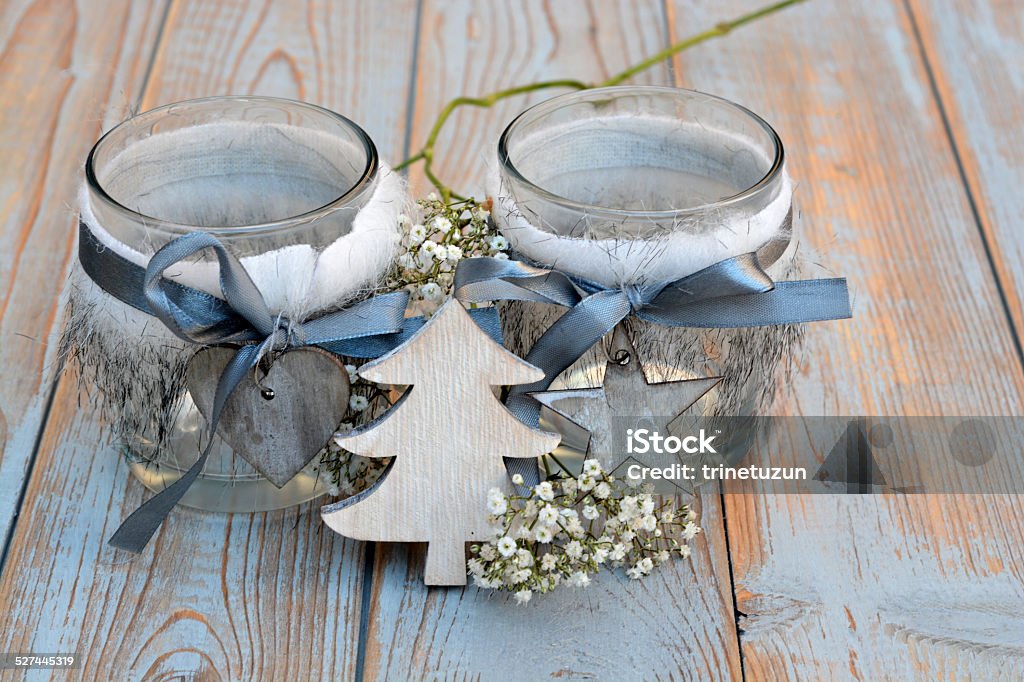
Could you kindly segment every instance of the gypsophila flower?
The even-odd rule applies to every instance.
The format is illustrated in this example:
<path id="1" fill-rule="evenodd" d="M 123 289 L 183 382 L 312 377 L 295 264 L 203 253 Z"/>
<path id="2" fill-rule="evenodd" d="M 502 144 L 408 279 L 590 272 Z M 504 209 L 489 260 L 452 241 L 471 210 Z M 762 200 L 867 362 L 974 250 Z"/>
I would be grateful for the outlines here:
<path id="1" fill-rule="evenodd" d="M 498 252 L 505 251 L 508 247 L 507 239 L 501 235 L 495 235 L 489 239 L 488 244 L 491 250 Z"/>
<path id="2" fill-rule="evenodd" d="M 493 498 L 488 501 L 487 509 L 490 514 L 497 516 L 504 514 L 508 507 L 507 502 L 502 496 L 498 498 Z"/>
<path id="3" fill-rule="evenodd" d="M 532 592 L 527 589 L 516 591 L 515 596 L 516 602 L 521 605 L 528 603 L 532 597 Z"/>
<path id="4" fill-rule="evenodd" d="M 631 579 L 641 579 L 673 557 L 689 556 L 688 542 L 695 534 L 696 524 L 685 520 L 692 512 L 686 505 L 675 509 L 670 501 L 660 503 L 651 493 L 630 491 L 627 481 L 618 481 L 595 461 L 586 463 L 579 480 L 561 474 L 550 476 L 529 490 L 510 494 L 496 488 L 488 492 L 487 509 L 491 516 L 492 533 L 487 542 L 471 546 L 472 555 L 467 567 L 476 584 L 484 588 L 544 594 L 560 586 L 585 587 L 603 567 L 623 569 Z"/>
<path id="5" fill-rule="evenodd" d="M 432 301 L 438 300 L 443 295 L 443 291 L 437 283 L 431 282 L 420 287 L 420 294 L 425 300 Z"/>
<path id="6" fill-rule="evenodd" d="M 431 227 L 438 232 L 447 232 L 452 229 L 453 225 L 452 221 L 448 218 L 443 216 L 437 216 L 431 222 Z"/>
<path id="7" fill-rule="evenodd" d="M 409 243 L 412 245 L 418 245 L 424 242 L 427 236 L 427 231 L 424 225 L 420 224 L 416 224 L 409 229 L 408 236 Z"/>
<path id="8" fill-rule="evenodd" d="M 516 552 L 517 546 L 515 540 L 509 536 L 505 536 L 498 541 L 497 548 L 500 554 L 504 557 L 510 557 Z"/>
<path id="9" fill-rule="evenodd" d="M 521 485 L 524 483 L 524 479 L 522 475 L 517 473 L 512 476 L 512 482 L 516 485 Z"/>
<path id="10" fill-rule="evenodd" d="M 586 459 L 583 464 L 583 473 L 588 476 L 595 477 L 599 476 L 601 474 L 602 470 L 600 463 L 597 459 Z"/>
<path id="11" fill-rule="evenodd" d="M 344 367 L 348 375 L 348 377 L 351 383 L 355 383 L 358 379 L 358 369 L 356 365 L 350 364 L 346 364 Z"/>
<path id="12" fill-rule="evenodd" d="M 700 528 L 693 523 L 689 521 L 684 527 L 682 531 L 682 537 L 687 541 L 691 540 L 700 532 Z"/>
<path id="13" fill-rule="evenodd" d="M 349 406 L 351 410 L 358 413 L 363 411 L 368 407 L 369 403 L 368 399 L 362 395 L 351 395 L 349 402 Z"/>
<path id="14" fill-rule="evenodd" d="M 508 254 L 503 252 L 498 252 L 500 253 L 495 253 L 492 257 L 499 260 L 508 260 L 509 258 Z"/>
<path id="15" fill-rule="evenodd" d="M 553 525 L 559 520 L 559 513 L 553 506 L 546 505 L 538 512 L 537 519 L 538 523 L 548 526 Z"/>

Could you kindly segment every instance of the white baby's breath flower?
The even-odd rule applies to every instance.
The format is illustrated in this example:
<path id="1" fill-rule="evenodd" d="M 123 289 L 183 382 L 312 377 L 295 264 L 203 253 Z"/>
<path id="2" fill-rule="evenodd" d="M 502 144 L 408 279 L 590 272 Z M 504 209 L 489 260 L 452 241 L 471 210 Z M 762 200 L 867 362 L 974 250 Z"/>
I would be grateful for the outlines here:
<path id="1" fill-rule="evenodd" d="M 645 515 L 649 515 L 653 513 L 655 506 L 654 498 L 648 495 L 644 495 L 641 499 L 640 510 L 641 508 L 641 514 Z"/>
<path id="2" fill-rule="evenodd" d="M 573 537 L 580 537 L 586 532 L 578 518 L 570 518 L 565 527 L 567 533 Z"/>
<path id="3" fill-rule="evenodd" d="M 670 558 L 670 554 L 668 550 L 660 550 L 657 555 L 657 560 L 659 564 L 667 562 Z"/>
<path id="4" fill-rule="evenodd" d="M 531 568 L 534 564 L 534 558 L 531 552 L 525 549 L 519 549 L 516 554 L 516 562 L 520 568 Z"/>
<path id="5" fill-rule="evenodd" d="M 435 301 L 439 299 L 443 296 L 443 291 L 437 283 L 433 282 L 429 282 L 420 287 L 420 293 L 423 297 L 425 299 L 429 301 Z"/>
<path id="6" fill-rule="evenodd" d="M 350 409 L 355 412 L 363 412 L 368 406 L 368 400 L 365 396 L 359 395 L 354 395 L 350 397 L 349 404 Z"/>
<path id="7" fill-rule="evenodd" d="M 560 481 L 563 492 L 567 495 L 572 496 L 576 495 L 577 489 L 577 483 L 575 479 L 571 478 L 564 478 Z"/>
<path id="8" fill-rule="evenodd" d="M 583 464 L 583 473 L 590 476 L 597 477 L 602 473 L 602 469 L 600 463 L 597 459 L 586 459 Z"/>
<path id="9" fill-rule="evenodd" d="M 682 530 L 682 537 L 687 541 L 691 540 L 700 532 L 700 528 L 691 522 L 685 525 Z"/>
<path id="10" fill-rule="evenodd" d="M 596 482 L 594 477 L 583 473 L 578 480 L 578 489 L 584 492 L 588 492 L 594 489 Z"/>
<path id="11" fill-rule="evenodd" d="M 545 553 L 541 560 L 541 569 L 546 572 L 551 572 L 557 567 L 557 557 L 551 553 Z"/>
<path id="12" fill-rule="evenodd" d="M 579 515 L 575 509 L 566 507 L 567 508 L 562 508 L 559 512 L 560 516 L 567 519 L 578 519 Z"/>
<path id="13" fill-rule="evenodd" d="M 433 219 L 431 223 L 431 227 L 438 232 L 447 233 L 452 227 L 452 222 L 447 217 L 439 216 Z"/>
<path id="14" fill-rule="evenodd" d="M 650 573 L 654 566 L 652 559 L 649 557 L 645 557 L 640 561 L 638 565 L 642 571 L 645 575 Z"/>
<path id="15" fill-rule="evenodd" d="M 339 497 L 341 493 L 340 488 L 332 483 L 327 486 L 327 492 L 329 496 L 334 497 Z"/>
<path id="16" fill-rule="evenodd" d="M 537 485 L 535 489 L 536 496 L 545 501 L 551 501 L 554 496 L 554 489 L 550 481 L 544 481 Z"/>
<path id="17" fill-rule="evenodd" d="M 610 485 L 606 482 L 601 482 L 595 486 L 593 494 L 596 498 L 601 499 L 606 499 L 610 496 L 611 490 Z"/>
<path id="18" fill-rule="evenodd" d="M 559 516 L 558 511 L 552 506 L 546 505 L 540 509 L 537 515 L 538 523 L 548 526 L 555 524 L 558 520 Z"/>
<path id="19" fill-rule="evenodd" d="M 488 240 L 488 244 L 491 250 L 498 252 L 505 251 L 508 247 L 507 239 L 501 235 L 495 235 Z"/>
<path id="20" fill-rule="evenodd" d="M 446 259 L 450 262 L 456 262 L 460 260 L 463 256 L 463 252 L 461 248 L 457 246 L 453 245 L 448 245 L 446 248 Z"/>
<path id="21" fill-rule="evenodd" d="M 626 570 L 626 573 L 629 578 L 634 580 L 638 580 L 643 577 L 643 573 L 638 566 L 632 566 Z"/>
<path id="22" fill-rule="evenodd" d="M 499 540 L 497 544 L 497 550 L 502 556 L 508 558 L 517 552 L 517 545 L 514 539 L 506 535 Z"/>
<path id="23" fill-rule="evenodd" d="M 504 252 L 499 252 L 495 253 L 492 257 L 495 259 L 502 260 L 508 260 L 509 258 L 508 254 Z"/>
<path id="24" fill-rule="evenodd" d="M 504 515 L 508 508 L 507 500 L 503 497 L 502 497 L 488 499 L 487 508 L 490 513 L 496 516 Z"/>
<path id="25" fill-rule="evenodd" d="M 686 558 L 690 556 L 692 551 L 690 546 L 685 544 L 679 547 L 678 551 L 681 557 Z"/>
<path id="26" fill-rule="evenodd" d="M 512 476 L 512 482 L 516 485 L 521 485 L 525 482 L 522 475 L 517 473 Z"/>
<path id="27" fill-rule="evenodd" d="M 427 229 L 421 224 L 415 224 L 409 230 L 408 237 L 411 244 L 416 245 L 423 243 L 427 235 Z"/>
<path id="28" fill-rule="evenodd" d="M 481 546 L 480 553 L 481 558 L 486 561 L 492 561 L 496 558 L 497 554 L 496 547 L 492 544 L 488 543 Z"/>
<path id="29" fill-rule="evenodd" d="M 421 254 L 426 254 L 432 257 L 438 249 L 440 245 L 436 242 L 432 241 L 425 241 L 420 248 Z"/>
<path id="30" fill-rule="evenodd" d="M 349 380 L 353 383 L 358 380 L 358 368 L 353 364 L 346 364 L 344 367 L 348 375 Z"/>
<path id="31" fill-rule="evenodd" d="M 437 202 L 439 197 L 438 197 L 437 193 L 432 191 L 426 197 L 427 201 L 432 202 Z"/>
<path id="32" fill-rule="evenodd" d="M 582 513 L 584 517 L 589 520 L 594 520 L 599 517 L 600 513 L 597 507 L 588 505 L 583 507 Z"/>
<path id="33" fill-rule="evenodd" d="M 412 224 L 411 218 L 407 214 L 402 213 L 397 216 L 397 221 L 399 226 L 404 229 L 408 229 Z"/>
<path id="34" fill-rule="evenodd" d="M 568 581 L 573 587 L 585 587 L 589 585 L 591 581 L 589 576 L 587 573 L 580 571 L 581 572 L 576 572 L 571 575 Z"/>
<path id="35" fill-rule="evenodd" d="M 583 553 L 583 545 L 577 540 L 573 540 L 565 546 L 565 553 L 571 560 L 579 560 Z"/>
<path id="36" fill-rule="evenodd" d="M 545 544 L 552 542 L 553 538 L 553 534 L 550 526 L 539 524 L 533 528 L 534 538 L 538 543 Z"/>
<path id="37" fill-rule="evenodd" d="M 448 255 L 448 247 L 441 245 L 437 245 L 433 251 L 432 254 L 435 259 L 439 261 L 443 261 L 447 259 Z"/>
<path id="38" fill-rule="evenodd" d="M 620 543 L 616 543 L 612 548 L 609 554 L 609 558 L 613 561 L 622 561 L 625 557 L 627 550 L 626 544 Z"/>
<path id="39" fill-rule="evenodd" d="M 524 605 L 528 603 L 532 597 L 532 592 L 527 589 L 523 589 L 515 592 L 515 599 L 517 604 Z"/>
<path id="40" fill-rule="evenodd" d="M 691 522 L 696 520 L 697 516 L 696 511 L 691 508 L 687 508 L 685 516 L 686 520 Z"/>

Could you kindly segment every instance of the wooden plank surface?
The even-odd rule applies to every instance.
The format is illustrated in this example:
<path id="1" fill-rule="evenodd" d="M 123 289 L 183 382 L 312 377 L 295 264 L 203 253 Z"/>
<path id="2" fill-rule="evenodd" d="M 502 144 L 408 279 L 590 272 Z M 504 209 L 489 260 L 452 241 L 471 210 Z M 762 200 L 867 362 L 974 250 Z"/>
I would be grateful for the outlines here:
<path id="1" fill-rule="evenodd" d="M 537 599 L 524 610 L 485 590 L 423 588 L 423 548 L 383 545 L 365 562 L 364 547 L 325 531 L 314 504 L 266 514 L 224 516 L 180 510 L 138 560 L 106 548 L 105 539 L 144 495 L 110 447 L 68 375 L 59 386 L 22 503 L 19 492 L 47 406 L 56 299 L 71 259 L 74 196 L 87 147 L 139 97 L 164 15 L 161 3 L 13 0 L 0 7 L 0 132 L 0 238 L 15 247 L 0 250 L 0 363 L 9 370 L 0 390 L 0 537 L 21 508 L 0 581 L 0 626 L 0 650 L 78 650 L 87 655 L 83 679 L 196 677 L 222 679 L 432 677 L 755 679 L 1019 679 L 1023 676 L 1024 518 L 1019 496 L 758 497 L 707 493 L 694 557 L 639 583 L 605 575 L 588 590 Z M 1021 178 L 1019 54 L 1020 14 L 1010 0 L 806 4 L 656 67 L 637 82 L 676 83 L 729 97 L 765 115 L 786 141 L 804 235 L 832 269 L 851 278 L 856 319 L 814 326 L 792 394 L 775 408 L 778 414 L 1024 414 L 1024 376 L 1009 319 L 1021 330 Z M 555 3 L 361 2 L 260 3 L 172 1 L 142 107 L 208 94 L 253 93 L 298 97 L 328 106 L 364 124 L 387 160 L 401 157 L 409 137 L 415 149 L 447 99 L 547 77 L 603 78 L 674 40 L 756 7 L 758 0 Z M 455 186 L 479 193 L 499 131 L 524 106 L 554 93 L 541 93 L 456 115 L 439 144 L 438 173 Z M 419 194 L 428 189 L 418 168 L 410 176 Z M 412 73 L 418 25 L 418 67 Z"/>
<path id="2" fill-rule="evenodd" d="M 80 13 L 72 0 L 9 1 L 0 5 L 0 157 L 0 307 L 0 367 L 4 367 L 0 391 L 0 554 L 7 538 L 46 412 L 56 365 L 56 334 L 59 328 L 58 299 L 71 263 L 75 221 L 72 210 L 86 154 L 105 125 L 123 116 L 144 77 L 165 3 L 135 4 L 123 1 L 107 3 L 104 13 Z"/>
<path id="3" fill-rule="evenodd" d="M 1019 337 L 1024 336 L 1024 194 L 1024 137 L 1020 134 L 1024 119 L 1024 77 L 1020 65 L 1024 63 L 1024 11 L 1017 0 L 990 0 L 986 2 L 967 0 L 912 0 L 908 5 L 933 77 L 981 227 L 988 242 L 990 258 L 1005 293 L 1006 305 Z"/>
<path id="4" fill-rule="evenodd" d="M 377 552 L 366 654 L 366 678 L 418 679 L 423 678 L 531 679 L 556 678 L 637 679 L 669 674 L 678 679 L 739 679 L 740 667 L 728 567 L 718 495 L 705 496 L 704 535 L 697 539 L 692 560 L 666 568 L 659 576 L 638 584 L 621 576 L 602 575 L 588 591 L 556 593 L 518 609 L 503 596 L 472 588 L 447 590 L 427 589 L 422 585 L 423 553 L 382 545 Z M 442 106 L 455 95 L 482 95 L 504 87 L 562 76 L 599 81 L 665 47 L 664 8 L 657 2 L 523 3 L 427 2 L 424 7 L 412 141 L 417 149 Z M 549 91 L 502 102 L 490 110 L 466 110 L 454 116 L 438 144 L 439 158 L 434 170 L 450 185 L 479 194 L 502 128 L 526 105 L 558 93 Z M 637 82 L 668 83 L 668 67 L 659 65 Z M 410 175 L 421 193 L 429 190 L 417 167 Z"/>
<path id="5" fill-rule="evenodd" d="M 1024 414 L 1024 382 L 1007 321 L 904 8 L 898 3 L 806 3 L 739 38 L 701 47 L 677 59 L 679 83 L 732 98 L 763 114 L 781 133 L 794 176 L 804 238 L 823 253 L 822 261 L 850 279 L 855 301 L 854 320 L 813 326 L 793 393 L 774 409 L 780 414 L 959 415 Z M 1020 614 L 1024 603 L 1020 541 L 1024 528 L 1019 496 L 965 497 L 936 495 L 843 497 L 728 495 L 728 537 L 736 585 L 746 679 L 1019 679 L 1024 670 Z M 753 6 L 754 2 L 700 2 L 672 14 L 672 34 L 677 37 Z M 959 295 L 963 281 L 969 283 L 970 298 Z"/>
<path id="6" fill-rule="evenodd" d="M 87 657 L 80 677 L 96 680 L 187 677 L 230 679 L 350 679 L 356 670 L 364 558 L 363 546 L 337 537 L 321 526 L 318 501 L 279 513 L 222 515 L 179 509 L 138 559 L 110 549 L 104 543 L 122 519 L 142 501 L 144 492 L 112 449 L 99 447 L 105 437 L 84 400 L 80 404 L 73 377 L 65 377 L 60 384 L 0 583 L 0 603 L 19 605 L 0 613 L 0 651 L 79 651 Z M 142 107 L 209 94 L 266 94 L 302 97 L 366 121 L 384 154 L 397 155 L 402 149 L 416 15 L 414 2 L 380 4 L 319 2 L 304 4 L 176 1 L 169 12 Z M 112 15 L 106 3 L 92 2 L 83 7 L 93 29 Z M 67 135 L 86 149 L 100 132 L 96 124 L 88 131 L 68 127 Z M 62 208 L 68 246 L 74 219 L 65 203 Z M 81 173 L 77 158 L 67 173 L 77 182 Z M 46 37 L 35 36 L 33 44 L 48 45 Z M 387 30 L 390 41 L 371 40 Z M 146 64 L 148 56 L 131 55 Z"/>

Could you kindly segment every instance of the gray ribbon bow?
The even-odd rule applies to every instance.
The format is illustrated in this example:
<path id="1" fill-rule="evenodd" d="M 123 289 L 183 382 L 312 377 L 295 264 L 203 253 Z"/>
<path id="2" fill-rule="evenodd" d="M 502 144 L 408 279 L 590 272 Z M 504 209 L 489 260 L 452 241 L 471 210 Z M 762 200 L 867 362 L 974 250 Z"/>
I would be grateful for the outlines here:
<path id="1" fill-rule="evenodd" d="M 541 407 L 528 393 L 546 390 L 554 380 L 617 324 L 631 315 L 662 326 L 704 328 L 734 328 L 798 323 L 849 318 L 851 313 L 845 278 L 781 282 L 775 283 L 760 266 L 755 253 L 747 253 L 715 263 L 707 268 L 672 282 L 631 285 L 615 289 L 555 270 L 546 269 L 515 260 L 473 258 L 460 262 L 455 275 L 455 294 L 463 302 L 510 300 L 543 302 L 570 308 L 536 342 L 524 359 L 544 371 L 544 378 L 532 384 L 511 387 L 506 406 L 527 424 L 537 426 Z M 510 472 L 521 473 L 527 486 L 540 482 L 535 458 L 505 461 Z"/>

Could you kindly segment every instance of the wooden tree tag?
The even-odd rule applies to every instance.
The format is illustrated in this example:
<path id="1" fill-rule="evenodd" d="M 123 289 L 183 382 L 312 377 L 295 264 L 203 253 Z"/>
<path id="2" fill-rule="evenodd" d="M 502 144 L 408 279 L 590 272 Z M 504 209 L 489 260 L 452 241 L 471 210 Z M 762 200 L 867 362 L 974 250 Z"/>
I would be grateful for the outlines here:
<path id="1" fill-rule="evenodd" d="M 281 487 L 294 477 L 330 440 L 347 411 L 350 392 L 348 376 L 343 364 L 333 355 L 317 348 L 302 348 L 286 352 L 276 359 L 258 386 L 251 374 L 240 383 L 227 402 L 216 431 L 234 450 L 276 486 Z M 202 414 L 209 418 L 219 377 L 236 351 L 230 348 L 210 347 L 199 351 L 189 364 L 186 380 L 189 391 Z"/>
<path id="2" fill-rule="evenodd" d="M 428 543 L 425 578 L 427 585 L 466 585 L 465 542 L 485 538 L 489 531 L 486 507 L 488 489 L 507 488 L 508 480 L 502 457 L 537 457 L 557 447 L 560 436 L 528 428 L 513 416 L 494 395 L 492 386 L 532 383 L 543 378 L 543 372 L 505 350 L 476 325 L 459 302 L 448 301 L 419 332 L 402 345 L 361 369 L 360 375 L 376 383 L 412 386 L 401 402 L 379 420 L 339 438 L 342 447 L 365 457 L 395 457 L 394 462 L 369 493 L 322 508 L 324 522 L 341 535 L 362 540 Z"/>

